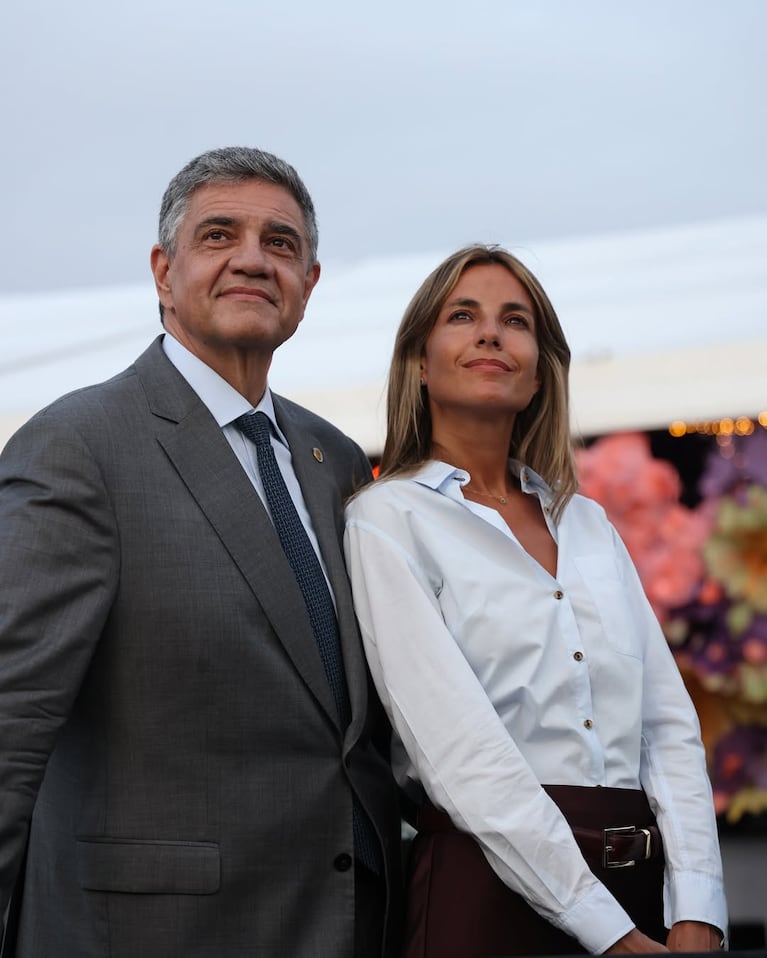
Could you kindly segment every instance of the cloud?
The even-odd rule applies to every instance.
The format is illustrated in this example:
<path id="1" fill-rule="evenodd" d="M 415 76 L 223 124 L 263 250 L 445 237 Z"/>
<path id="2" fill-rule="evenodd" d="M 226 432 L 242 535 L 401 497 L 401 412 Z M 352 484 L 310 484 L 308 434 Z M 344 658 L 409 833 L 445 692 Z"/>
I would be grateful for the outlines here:
<path id="1" fill-rule="evenodd" d="M 345 260 L 374 253 L 415 252 L 480 239 L 545 237 L 695 220 L 767 209 L 762 173 L 767 135 L 759 118 L 767 70 L 760 43 L 767 30 L 767 6 L 758 0 L 686 0 L 615 4 L 609 0 L 482 0 L 474 5 L 438 0 L 369 6 L 338 0 L 317 4 L 303 0 L 270 9 L 249 0 L 134 2 L 116 6 L 84 1 L 70 6 L 44 0 L 32 5 L 12 4 L 0 43 L 0 82 L 6 94 L 1 172 L 10 197 L 6 228 L 13 241 L 0 262 L 0 292 L 142 280 L 163 186 L 184 162 L 205 148 L 232 143 L 258 144 L 293 161 L 308 183 L 319 209 L 323 258 Z"/>

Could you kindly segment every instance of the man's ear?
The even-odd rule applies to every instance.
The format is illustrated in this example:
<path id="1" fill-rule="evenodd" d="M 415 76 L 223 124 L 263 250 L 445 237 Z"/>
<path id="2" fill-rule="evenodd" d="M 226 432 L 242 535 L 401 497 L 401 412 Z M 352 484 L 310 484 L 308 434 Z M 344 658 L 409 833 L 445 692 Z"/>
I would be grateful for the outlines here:
<path id="1" fill-rule="evenodd" d="M 150 264 L 160 302 L 165 309 L 173 309 L 173 300 L 169 274 L 171 263 L 166 251 L 160 245 L 154 245 L 151 251 L 150 258 Z"/>
<path id="2" fill-rule="evenodd" d="M 303 301 L 304 307 L 305 307 L 314 288 L 319 280 L 321 271 L 321 267 L 319 262 L 315 262 L 307 273 L 305 281 Z"/>

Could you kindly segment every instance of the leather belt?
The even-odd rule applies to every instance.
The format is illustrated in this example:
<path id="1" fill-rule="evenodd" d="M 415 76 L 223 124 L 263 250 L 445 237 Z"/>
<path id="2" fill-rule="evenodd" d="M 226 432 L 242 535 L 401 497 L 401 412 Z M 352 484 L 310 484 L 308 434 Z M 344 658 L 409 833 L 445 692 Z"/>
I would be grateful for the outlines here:
<path id="1" fill-rule="evenodd" d="M 659 856 L 663 844 L 657 826 L 638 827 L 630 825 L 609 827 L 600 831 L 573 827 L 573 834 L 580 849 L 586 859 L 599 864 L 605 869 L 631 867 L 639 863 Z"/>
<path id="2" fill-rule="evenodd" d="M 599 830 L 571 826 L 574 837 L 585 859 L 606 869 L 633 867 L 638 863 L 658 857 L 662 851 L 662 841 L 658 827 L 651 825 L 640 827 L 629 825 L 609 827 Z M 430 832 L 457 831 L 449 816 L 429 803 L 425 803 L 406 818 L 419 830 Z"/>

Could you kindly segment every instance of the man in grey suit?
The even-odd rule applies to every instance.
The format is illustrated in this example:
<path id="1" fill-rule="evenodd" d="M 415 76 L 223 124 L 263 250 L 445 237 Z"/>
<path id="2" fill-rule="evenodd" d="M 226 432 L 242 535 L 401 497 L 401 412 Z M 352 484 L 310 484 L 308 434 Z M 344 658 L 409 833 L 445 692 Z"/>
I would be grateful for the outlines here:
<path id="1" fill-rule="evenodd" d="M 159 240 L 150 257 L 166 331 L 130 368 L 110 381 L 74 392 L 41 411 L 10 440 L 0 459 L 0 914 L 8 913 L 6 953 L 28 958 L 270 958 L 376 958 L 396 954 L 399 922 L 399 812 L 385 751 L 389 737 L 363 661 L 340 545 L 344 499 L 371 476 L 363 451 L 329 423 L 269 391 L 266 378 L 274 350 L 295 332 L 320 272 L 312 198 L 291 166 L 259 149 L 212 150 L 190 162 L 171 182 L 162 203 Z M 310 587 L 282 534 L 264 463 L 268 457 L 279 466 L 278 485 L 318 574 Z M 266 449 L 262 454 L 243 422 L 266 415 Z M 319 627 L 313 597 L 320 592 L 329 612 Z"/>

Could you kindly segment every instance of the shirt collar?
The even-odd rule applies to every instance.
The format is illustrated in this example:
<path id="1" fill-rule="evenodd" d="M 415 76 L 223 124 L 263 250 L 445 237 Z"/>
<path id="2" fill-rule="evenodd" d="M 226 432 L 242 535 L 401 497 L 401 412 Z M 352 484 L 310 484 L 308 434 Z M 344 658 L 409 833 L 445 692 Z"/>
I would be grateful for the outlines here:
<path id="1" fill-rule="evenodd" d="M 541 476 L 529 467 L 524 465 L 517 460 L 509 459 L 509 466 L 513 474 L 519 479 L 522 490 L 527 493 L 537 495 L 544 505 L 550 505 L 554 497 L 554 492 Z"/>
<path id="2" fill-rule="evenodd" d="M 423 464 L 413 476 L 413 480 L 458 501 L 463 499 L 460 488 L 472 479 L 467 471 L 438 460 L 430 460 Z M 535 471 L 515 460 L 509 459 L 509 469 L 520 481 L 521 489 L 526 493 L 536 495 L 544 505 L 550 505 L 554 495 L 550 487 Z"/>
<path id="3" fill-rule="evenodd" d="M 470 479 L 469 474 L 464 470 L 459 469 L 445 462 L 437 460 L 428 460 L 413 475 L 413 480 L 418 483 L 456 500 L 461 500 L 460 487 Z"/>
<path id="4" fill-rule="evenodd" d="M 273 432 L 284 445 L 288 445 L 284 435 L 277 425 L 272 395 L 268 384 L 261 399 L 255 407 L 211 367 L 201 360 L 170 334 L 166 332 L 162 344 L 166 356 L 195 392 L 221 428 L 232 424 L 240 416 L 258 411 L 265 413 L 271 421 Z"/>

